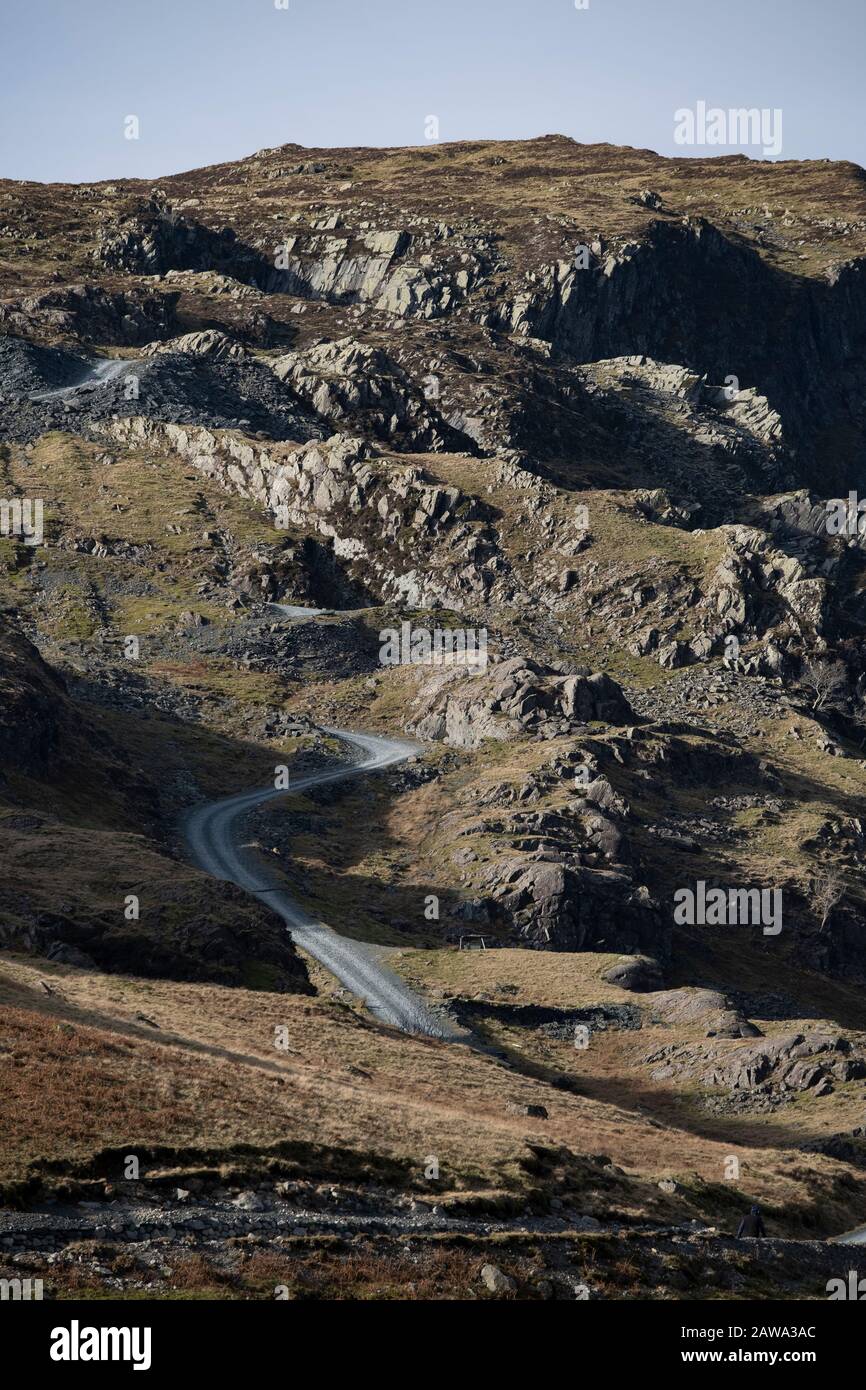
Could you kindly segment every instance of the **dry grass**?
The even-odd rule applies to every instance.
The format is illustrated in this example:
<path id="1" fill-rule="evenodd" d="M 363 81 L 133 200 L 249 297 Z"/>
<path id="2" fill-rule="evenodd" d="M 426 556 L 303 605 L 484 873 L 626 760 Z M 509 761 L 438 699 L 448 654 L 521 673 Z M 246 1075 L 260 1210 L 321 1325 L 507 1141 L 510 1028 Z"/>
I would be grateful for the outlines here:
<path id="1" fill-rule="evenodd" d="M 237 544 L 274 543 L 284 539 L 256 507 L 169 456 L 149 451 L 106 453 L 105 446 L 54 431 L 41 437 L 29 452 L 10 451 L 8 470 L 10 484 L 24 495 L 45 491 L 47 548 L 43 553 L 53 577 L 50 589 L 42 599 L 35 593 L 28 597 L 39 611 L 39 626 L 46 636 L 57 640 L 88 639 L 108 620 L 119 635 L 134 633 L 144 638 L 176 623 L 180 611 L 193 608 L 211 622 L 226 622 L 226 611 L 202 601 L 195 588 L 218 554 L 202 532 L 226 532 Z M 146 549 L 147 575 L 143 575 L 141 558 L 119 556 L 95 557 L 85 552 L 56 549 L 57 540 L 72 537 L 124 541 Z M 20 579 L 0 571 L 0 580 L 10 596 L 22 597 Z"/>
<path id="2" fill-rule="evenodd" d="M 201 200 L 196 215 L 213 226 L 229 222 L 246 238 L 289 207 L 315 217 L 327 203 L 380 207 L 382 226 L 399 225 L 404 208 L 435 221 L 476 217 L 482 226 L 495 216 L 509 261 L 520 267 L 532 253 L 549 255 L 563 224 L 572 226 L 585 237 L 597 233 L 623 239 L 640 236 L 657 214 L 628 200 L 647 186 L 659 192 L 672 215 L 705 216 L 782 269 L 816 277 L 836 262 L 864 253 L 862 230 L 845 237 L 826 215 L 831 207 L 838 221 L 858 222 L 864 215 L 863 171 L 853 164 L 827 161 L 771 162 L 735 157 L 666 159 L 649 150 L 580 144 L 560 135 L 520 141 L 464 141 L 413 148 L 320 150 L 285 145 L 260 156 L 159 178 L 172 203 L 190 197 Z M 63 269 L 67 282 L 94 272 L 89 256 L 100 220 L 128 211 L 152 190 L 151 181 L 131 180 L 90 186 L 87 200 L 72 199 L 69 186 L 0 181 L 0 205 L 5 223 L 18 234 L 0 241 L 0 277 L 8 295 L 42 284 L 58 263 L 53 248 L 64 247 Z M 762 245 L 755 233 L 787 216 L 791 218 L 789 250 Z M 286 172 L 299 161 L 322 163 L 323 175 Z M 348 179 L 353 187 L 348 198 L 339 188 Z"/>
<path id="3" fill-rule="evenodd" d="M 422 1167 L 430 1154 L 442 1165 L 437 1201 L 452 1191 L 524 1191 L 534 1183 L 524 1166 L 527 1141 L 566 1146 L 575 1154 L 604 1152 L 626 1171 L 614 1202 L 620 1211 L 683 1217 L 683 1200 L 663 1195 L 651 1184 L 671 1172 L 672 1143 L 677 1175 L 694 1190 L 685 1210 L 719 1206 L 714 1192 L 732 1141 L 698 1132 L 687 1123 L 669 1129 L 652 1114 L 652 1088 L 604 1095 L 599 1078 L 596 1094 L 569 1094 L 536 1077 L 510 1072 L 483 1054 L 367 1025 L 348 1009 L 323 1002 L 207 986 L 126 979 L 3 957 L 0 998 L 15 1016 L 17 1085 L 0 1102 L 3 1180 L 21 1179 L 35 1160 L 82 1161 L 102 1149 L 160 1145 L 226 1150 L 241 1142 L 263 1149 L 286 1139 L 351 1153 L 405 1164 L 406 1181 L 426 1191 Z M 731 1203 L 755 1198 L 786 1212 L 790 1221 L 821 1197 L 827 1221 L 866 1216 L 866 1198 L 846 1212 L 832 1195 L 841 1166 L 820 1157 L 788 1155 L 773 1146 L 735 1146 L 743 1166 L 742 1181 L 723 1196 Z M 531 1119 L 507 1112 L 509 1102 L 545 1105 L 549 1119 Z M 288 1028 L 289 1051 L 273 1049 L 275 1024 Z M 46 996 L 38 983 L 49 978 L 56 995 Z M 160 1026 L 157 1031 L 135 1018 L 139 1012 Z M 589 1211 L 595 1204 L 591 1182 L 584 1198 Z"/>
<path id="4" fill-rule="evenodd" d="M 600 976 L 620 956 L 597 953 L 561 953 L 502 948 L 483 951 L 460 951 L 456 949 L 429 951 L 410 949 L 391 955 L 390 962 L 405 978 L 418 981 L 434 994 L 441 991 L 469 998 L 481 993 L 495 998 L 498 991 L 503 1002 L 567 1009 L 576 1008 L 588 1003 L 635 1003 L 634 995 L 603 981 Z"/>

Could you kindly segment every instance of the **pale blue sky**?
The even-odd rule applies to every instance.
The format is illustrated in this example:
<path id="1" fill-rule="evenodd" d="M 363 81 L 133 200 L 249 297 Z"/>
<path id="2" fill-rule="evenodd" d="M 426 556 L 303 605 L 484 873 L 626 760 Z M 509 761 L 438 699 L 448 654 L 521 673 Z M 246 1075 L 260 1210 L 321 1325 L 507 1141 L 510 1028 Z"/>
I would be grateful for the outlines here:
<path id="1" fill-rule="evenodd" d="M 277 9 L 274 0 L 0 0 L 0 177 L 76 181 L 128 176 L 152 177 L 242 156 L 284 142 L 333 146 L 422 144 L 425 116 L 438 115 L 441 139 L 529 137 L 557 131 L 583 142 L 605 141 L 655 149 L 664 154 L 724 154 L 725 148 L 683 149 L 673 141 L 674 111 L 704 101 L 710 106 L 782 108 L 785 158 L 845 158 L 866 165 L 866 125 L 863 101 L 866 0 L 589 0 L 588 10 L 576 10 L 574 0 L 288 0 L 288 9 Z M 124 117 L 139 117 L 140 139 L 124 139 Z"/>

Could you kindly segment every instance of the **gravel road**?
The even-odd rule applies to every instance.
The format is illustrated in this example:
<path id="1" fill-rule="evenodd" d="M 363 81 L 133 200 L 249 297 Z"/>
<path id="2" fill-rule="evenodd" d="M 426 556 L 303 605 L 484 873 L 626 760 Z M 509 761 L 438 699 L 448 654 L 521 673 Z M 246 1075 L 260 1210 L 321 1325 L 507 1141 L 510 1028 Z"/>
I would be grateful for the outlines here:
<path id="1" fill-rule="evenodd" d="M 340 935 L 305 912 L 282 887 L 268 881 L 266 869 L 250 859 L 238 844 L 240 825 L 246 812 L 286 793 L 272 788 L 244 792 L 197 808 L 188 815 L 183 828 L 194 858 L 201 868 L 221 879 L 230 880 L 260 898 L 284 919 L 296 944 L 322 963 L 347 989 L 364 1000 L 376 1017 L 407 1032 L 457 1040 L 466 1035 L 430 1011 L 420 998 L 378 960 L 373 947 Z M 296 793 L 317 785 L 375 772 L 409 758 L 418 750 L 410 743 L 368 734 L 333 729 L 328 731 L 362 756 L 353 764 L 303 775 L 290 783 L 290 792 Z"/>

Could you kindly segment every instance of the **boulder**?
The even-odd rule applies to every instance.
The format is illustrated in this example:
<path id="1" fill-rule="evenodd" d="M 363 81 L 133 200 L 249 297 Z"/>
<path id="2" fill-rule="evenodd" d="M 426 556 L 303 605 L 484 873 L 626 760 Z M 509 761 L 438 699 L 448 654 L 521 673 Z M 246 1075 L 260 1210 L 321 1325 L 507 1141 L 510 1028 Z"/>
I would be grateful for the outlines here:
<path id="1" fill-rule="evenodd" d="M 487 739 L 503 740 L 519 734 L 536 732 L 543 724 L 561 725 L 564 731 L 593 721 L 622 726 L 636 723 L 636 716 L 618 683 L 604 673 L 563 675 L 522 657 L 495 664 L 482 675 L 473 674 L 471 667 L 438 671 L 422 685 L 415 706 L 424 711 L 407 729 L 425 742 L 440 739 L 457 747 L 476 748 Z"/>
<path id="2" fill-rule="evenodd" d="M 487 1264 L 482 1267 L 480 1274 L 481 1281 L 490 1292 L 501 1297 L 514 1292 L 516 1288 L 515 1282 L 495 1265 Z"/>
<path id="3" fill-rule="evenodd" d="M 663 979 L 661 968 L 656 960 L 645 956 L 634 956 L 621 959 L 602 973 L 601 977 L 604 981 L 633 992 L 648 992 L 657 990 Z"/>
<path id="4" fill-rule="evenodd" d="M 699 988 L 681 988 L 654 993 L 647 1003 L 654 1021 L 676 1024 L 694 1024 L 701 1028 L 707 1037 L 737 1038 L 762 1036 L 760 1030 L 747 1020 L 738 1009 L 732 1008 L 724 995 L 717 991 Z"/>

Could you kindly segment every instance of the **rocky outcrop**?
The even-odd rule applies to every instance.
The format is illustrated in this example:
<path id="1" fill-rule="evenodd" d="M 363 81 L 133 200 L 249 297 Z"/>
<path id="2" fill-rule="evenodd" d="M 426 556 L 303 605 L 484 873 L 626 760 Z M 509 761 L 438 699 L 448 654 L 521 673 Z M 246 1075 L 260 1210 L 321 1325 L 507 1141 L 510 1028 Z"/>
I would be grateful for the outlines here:
<path id="1" fill-rule="evenodd" d="M 783 443 L 783 429 L 781 417 L 754 387 L 741 388 L 737 385 L 713 385 L 707 375 L 679 365 L 658 361 L 644 354 L 599 360 L 585 368 L 588 377 L 599 386 L 629 387 L 632 392 L 678 401 L 680 416 L 687 407 L 686 418 L 691 418 L 702 442 L 728 452 L 737 452 L 737 434 L 749 436 L 760 444 L 771 448 Z"/>
<path id="2" fill-rule="evenodd" d="M 425 712 L 407 727 L 421 740 L 442 740 L 457 747 L 474 748 L 487 739 L 503 740 L 528 733 L 566 733 L 595 721 L 619 725 L 631 724 L 635 716 L 619 685 L 604 673 L 561 675 L 522 657 L 496 663 L 491 671 L 482 676 L 467 676 L 466 669 L 452 667 L 436 673 L 424 685 L 415 704 Z"/>
<path id="3" fill-rule="evenodd" d="M 272 369 L 283 382 L 318 415 L 336 426 L 351 418 L 354 430 L 365 427 L 365 433 L 408 449 L 423 451 L 475 451 L 473 440 L 448 425 L 428 400 L 420 383 L 414 382 L 383 350 L 347 337 L 333 342 L 318 344 L 302 352 L 287 353 L 272 362 Z"/>
<path id="4" fill-rule="evenodd" d="M 93 258 L 97 265 L 111 271 L 119 271 L 141 275 L 160 275 L 172 270 L 214 271 L 241 281 L 255 282 L 267 278 L 270 263 L 260 253 L 240 239 L 233 228 L 224 226 L 214 230 L 174 209 L 166 200 L 155 194 L 119 219 L 108 219 L 100 225 Z"/>
<path id="5" fill-rule="evenodd" d="M 683 988 L 658 992 L 649 996 L 646 1002 L 652 1021 L 676 1025 L 696 1025 L 708 1037 L 735 1038 L 760 1036 L 760 1030 L 747 1020 L 739 1009 L 732 1006 L 724 994 L 714 990 L 699 988 Z"/>
<path id="6" fill-rule="evenodd" d="M 669 948 L 668 933 L 657 907 L 645 890 L 637 889 L 629 873 L 613 869 L 590 869 L 572 864 L 541 859 L 496 862 L 482 874 L 481 883 L 501 912 L 505 912 L 520 944 L 543 950 L 572 951 L 620 951 L 635 954 L 650 952 L 664 956 Z"/>
<path id="7" fill-rule="evenodd" d="M 143 350 L 142 356 L 151 356 L 167 353 L 177 353 L 196 358 L 220 361 L 244 359 L 247 355 L 245 347 L 220 330 L 211 329 L 190 333 L 163 342 L 148 344 Z"/>
<path id="8" fill-rule="evenodd" d="M 777 1094 L 811 1091 L 820 1096 L 832 1091 L 834 1082 L 842 1083 L 866 1076 L 866 1060 L 843 1035 L 836 1033 L 805 1033 L 789 1032 L 770 1036 L 742 1046 L 675 1046 L 661 1049 L 646 1057 L 644 1062 L 654 1064 L 653 1078 L 657 1080 L 672 1078 L 697 1081 L 704 1086 L 726 1088 L 734 1092 Z"/>
<path id="9" fill-rule="evenodd" d="M 528 271 L 524 282 L 506 303 L 479 311 L 484 323 L 551 342 L 553 349 L 579 363 L 636 354 L 681 363 L 721 388 L 730 376 L 757 395 L 741 403 L 741 414 L 750 425 L 767 415 L 756 396 L 766 397 L 783 422 L 786 435 L 809 441 L 815 453 L 802 467 L 815 479 L 840 476 L 854 461 L 850 444 L 833 456 L 824 441 L 836 430 L 861 438 L 864 425 L 862 406 L 846 380 L 848 363 L 857 350 L 866 296 L 866 276 L 862 260 L 846 263 L 827 281 L 798 282 L 772 269 L 756 250 L 736 243 L 703 218 L 686 218 L 681 221 L 655 220 L 640 240 L 592 244 L 590 266 L 581 269 L 573 260 L 560 260 Z M 786 350 L 779 351 L 776 325 L 786 323 Z M 759 432 L 776 438 L 776 427 L 760 423 Z"/>
<path id="10" fill-rule="evenodd" d="M 727 526 L 720 529 L 727 543 L 727 552 L 712 576 L 706 603 L 714 606 L 725 631 L 747 635 L 763 633 L 770 626 L 803 635 L 812 640 L 823 635 L 828 592 L 826 579 L 809 573 L 802 561 L 775 548 L 768 534 L 742 526 Z"/>
<path id="11" fill-rule="evenodd" d="M 487 243 L 456 238 L 454 230 L 441 223 L 431 229 L 420 220 L 409 219 L 410 227 L 392 230 L 345 229 L 339 212 L 321 218 L 313 227 L 299 228 L 274 245 L 273 266 L 264 283 L 269 292 L 282 292 L 335 303 L 362 304 L 397 318 L 430 320 L 457 309 L 484 276 L 489 254 Z"/>
<path id="12" fill-rule="evenodd" d="M 340 435 L 301 446 L 262 444 L 234 433 L 156 424 L 141 417 L 105 422 L 102 433 L 133 448 L 146 442 L 173 451 L 202 472 L 275 514 L 278 524 L 304 526 L 324 538 L 346 571 L 381 602 L 397 602 L 409 608 L 453 607 L 496 599 L 504 602 L 529 601 L 510 571 L 486 520 L 484 506 L 456 489 L 430 482 L 418 466 L 394 466 L 359 437 Z"/>
<path id="13" fill-rule="evenodd" d="M 111 293 L 99 286 L 80 284 L 56 289 L 0 304 L 0 332 L 40 338 L 75 337 L 81 341 L 105 344 L 135 345 L 167 337 L 175 327 L 178 294 L 129 289 L 121 293 Z"/>
<path id="14" fill-rule="evenodd" d="M 636 955 L 631 957 L 625 957 L 603 972 L 601 978 L 605 981 L 629 992 L 646 993 L 657 989 L 663 983 L 662 970 L 657 960 L 647 956 Z"/>
<path id="15" fill-rule="evenodd" d="M 242 241 L 231 227 L 212 228 L 196 221 L 155 195 L 118 221 L 110 220 L 101 226 L 93 259 L 107 269 L 152 276 L 173 271 L 215 271 L 265 291 L 347 304 L 362 303 L 399 318 L 434 319 L 454 309 L 483 278 L 487 263 L 486 248 L 454 237 L 454 231 L 441 223 L 432 231 L 418 219 L 418 230 L 344 229 L 340 213 L 325 214 L 311 225 L 299 226 L 297 215 L 290 221 L 288 233 L 266 241 L 259 237 L 255 245 Z M 435 244 L 442 248 L 436 257 L 427 249 Z"/>

